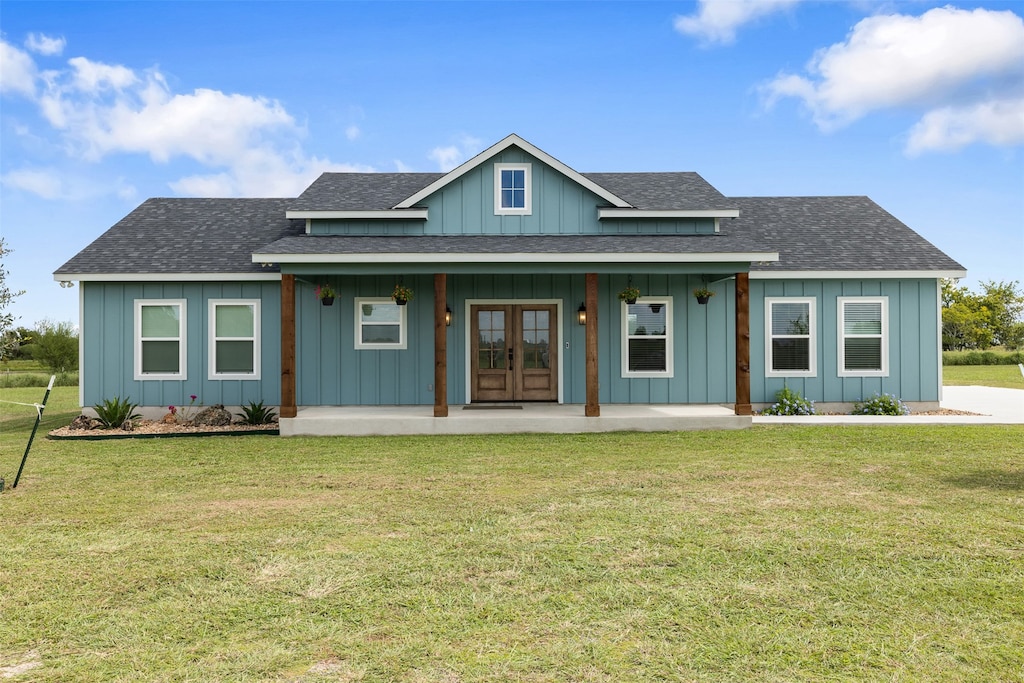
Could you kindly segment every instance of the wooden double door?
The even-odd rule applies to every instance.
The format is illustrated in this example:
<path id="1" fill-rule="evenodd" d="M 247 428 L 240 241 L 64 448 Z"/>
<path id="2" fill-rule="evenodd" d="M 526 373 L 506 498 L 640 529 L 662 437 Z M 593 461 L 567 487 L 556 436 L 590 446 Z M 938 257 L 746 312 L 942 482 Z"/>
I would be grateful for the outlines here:
<path id="1" fill-rule="evenodd" d="M 558 401 L 558 347 L 557 306 L 553 304 L 524 304 L 484 304 L 471 306 L 471 401 L 478 402 L 523 401 Z"/>

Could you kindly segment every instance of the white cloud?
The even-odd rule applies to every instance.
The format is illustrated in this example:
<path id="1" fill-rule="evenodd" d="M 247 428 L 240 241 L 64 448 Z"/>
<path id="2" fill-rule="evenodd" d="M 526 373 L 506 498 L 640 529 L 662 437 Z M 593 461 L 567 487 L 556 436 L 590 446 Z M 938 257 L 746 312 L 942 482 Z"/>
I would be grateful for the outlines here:
<path id="1" fill-rule="evenodd" d="M 700 38 L 706 43 L 720 43 L 725 44 L 734 42 L 737 29 L 742 25 L 765 15 L 781 11 L 797 4 L 803 0 L 700 0 L 697 15 L 676 17 L 674 25 L 678 32 Z"/>
<path id="2" fill-rule="evenodd" d="M 361 136 L 361 132 L 360 128 L 356 125 L 351 125 L 346 128 L 345 133 L 346 137 L 349 141 L 353 141 L 357 139 Z"/>
<path id="3" fill-rule="evenodd" d="M 1003 132 L 1024 95 L 1024 19 L 1009 11 L 967 10 L 945 7 L 931 10 L 918 17 L 903 15 L 881 15 L 864 19 L 855 26 L 846 40 L 818 52 L 809 63 L 807 75 L 782 74 L 762 88 L 769 106 L 786 97 L 799 98 L 807 107 L 821 130 L 833 130 L 877 110 L 899 108 L 926 112 L 911 137 L 909 150 L 952 149 L 974 141 L 1004 144 L 995 140 L 1014 139 Z"/>
<path id="4" fill-rule="evenodd" d="M 482 141 L 475 137 L 463 134 L 459 138 L 455 144 L 432 149 L 427 158 L 437 163 L 439 169 L 444 172 L 450 171 L 472 156 L 481 151 Z"/>
<path id="5" fill-rule="evenodd" d="M 57 173 L 37 170 L 22 169 L 6 173 L 0 176 L 0 180 L 5 186 L 34 194 L 46 199 L 56 199 L 62 197 L 63 193 L 61 179 Z"/>
<path id="6" fill-rule="evenodd" d="M 83 57 L 77 57 L 67 60 L 74 70 L 73 84 L 76 88 L 87 93 L 94 93 L 109 89 L 123 90 L 139 81 L 133 71 L 125 67 L 116 65 L 108 65 L 91 61 Z"/>
<path id="7" fill-rule="evenodd" d="M 67 68 L 38 73 L 30 55 L 3 42 L 4 88 L 33 97 L 45 122 L 59 133 L 69 154 L 94 163 L 114 154 L 146 154 L 158 164 L 188 158 L 208 170 L 169 182 L 170 187 L 183 194 L 205 196 L 295 196 L 321 172 L 329 170 L 374 170 L 368 167 L 336 163 L 304 154 L 300 142 L 306 132 L 279 102 L 267 98 L 200 88 L 190 93 L 174 93 L 161 73 L 154 69 L 139 73 L 123 65 L 103 64 L 81 56 L 69 59 Z M 69 195 L 44 183 L 42 178 L 14 175 L 9 182 L 49 198 Z M 119 188 L 118 195 L 134 193 L 134 188 Z M 359 134 L 354 125 L 347 134 Z M 42 92 L 35 97 L 37 85 L 41 86 Z"/>
<path id="8" fill-rule="evenodd" d="M 29 54 L 0 39 L 0 93 L 18 93 L 32 98 L 35 94 L 36 65 Z"/>
<path id="9" fill-rule="evenodd" d="M 930 111 L 911 129 L 906 149 L 908 154 L 916 155 L 929 150 L 952 151 L 976 142 L 982 142 L 995 146 L 1008 146 L 1024 144 L 1024 96 L 1017 99 L 985 102 L 966 107 L 946 107 Z"/>
<path id="10" fill-rule="evenodd" d="M 395 167 L 397 171 L 402 173 L 413 172 L 414 169 L 400 160 L 394 160 Z"/>
<path id="11" fill-rule="evenodd" d="M 64 37 L 53 38 L 42 34 L 30 33 L 25 42 L 25 46 L 31 51 L 46 56 L 53 56 L 60 55 L 63 51 L 66 45 L 66 41 Z"/>

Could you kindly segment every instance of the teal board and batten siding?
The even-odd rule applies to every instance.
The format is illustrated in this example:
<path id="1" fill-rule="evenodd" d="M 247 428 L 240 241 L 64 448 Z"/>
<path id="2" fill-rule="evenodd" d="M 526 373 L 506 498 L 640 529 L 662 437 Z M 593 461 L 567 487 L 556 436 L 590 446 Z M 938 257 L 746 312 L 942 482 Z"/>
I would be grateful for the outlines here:
<path id="1" fill-rule="evenodd" d="M 751 400 L 755 403 L 772 403 L 777 392 L 786 386 L 817 402 L 851 403 L 865 399 L 876 393 L 890 393 L 906 401 L 937 402 L 939 397 L 938 291 L 938 281 L 932 279 L 876 280 L 767 280 L 751 279 L 750 284 L 751 370 Z M 814 297 L 817 303 L 817 371 L 814 377 L 765 377 L 765 297 Z M 883 377 L 840 377 L 838 371 L 838 297 L 888 297 L 889 335 L 889 373 Z"/>
<path id="2" fill-rule="evenodd" d="M 117 396 L 144 407 L 177 406 L 188 405 L 192 394 L 198 396 L 196 404 L 236 406 L 253 401 L 277 406 L 280 401 L 280 283 L 276 281 L 255 282 L 135 283 L 82 282 L 82 333 L 83 355 L 80 372 L 84 390 L 82 398 L 84 407 L 92 406 Z M 208 380 L 208 303 L 210 299 L 259 299 L 261 303 L 261 380 Z M 185 299 L 187 320 L 187 380 L 134 380 L 134 307 L 136 299 Z"/>
<path id="3" fill-rule="evenodd" d="M 333 306 L 322 306 L 316 299 L 312 282 L 297 281 L 297 401 L 299 405 L 432 405 L 434 377 L 432 276 L 406 276 L 403 282 L 418 294 L 407 306 L 408 346 L 402 350 L 355 349 L 355 297 L 388 297 L 395 283 L 395 276 L 332 276 L 320 279 L 332 285 L 338 294 Z M 621 364 L 621 304 L 616 296 L 627 284 L 626 275 L 600 275 L 599 280 L 600 400 L 605 403 L 723 403 L 732 401 L 735 392 L 734 349 L 734 283 L 730 279 L 711 285 L 718 293 L 707 306 L 698 305 L 690 292 L 703 282 L 697 275 L 633 275 L 633 283 L 647 296 L 673 296 L 675 372 L 672 378 L 623 378 Z M 449 275 L 447 299 L 455 319 L 448 329 L 448 401 L 455 405 L 468 403 L 467 301 L 560 301 L 561 311 L 558 347 L 560 357 L 563 402 L 585 404 L 585 328 L 577 323 L 577 308 L 585 297 L 585 276 L 579 274 L 521 275 L 497 274 L 489 275 Z"/>
<path id="4" fill-rule="evenodd" d="M 310 234 L 363 235 L 541 234 L 704 234 L 715 232 L 714 219 L 611 219 L 599 220 L 597 207 L 607 205 L 606 201 L 552 167 L 518 149 L 512 148 L 496 156 L 493 161 L 476 167 L 423 200 L 420 205 L 428 209 L 428 220 L 313 220 L 310 224 Z M 532 179 L 532 211 L 530 215 L 495 215 L 493 163 L 530 163 Z"/>

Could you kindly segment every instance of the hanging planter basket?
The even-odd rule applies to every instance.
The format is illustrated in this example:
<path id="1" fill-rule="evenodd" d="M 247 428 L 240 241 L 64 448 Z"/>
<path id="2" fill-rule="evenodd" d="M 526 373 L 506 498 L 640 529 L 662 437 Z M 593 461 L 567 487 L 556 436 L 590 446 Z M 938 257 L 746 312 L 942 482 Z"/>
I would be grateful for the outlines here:
<path id="1" fill-rule="evenodd" d="M 627 288 L 621 291 L 618 295 L 619 299 L 630 305 L 635 304 L 640 295 L 640 291 L 637 287 L 628 286 Z"/>
<path id="2" fill-rule="evenodd" d="M 697 300 L 698 304 L 702 305 L 706 305 L 711 297 L 715 295 L 715 292 L 706 288 L 700 288 L 694 290 L 693 294 Z"/>
<path id="3" fill-rule="evenodd" d="M 332 306 L 335 300 L 335 297 L 321 297 L 321 304 L 324 306 Z"/>
<path id="4" fill-rule="evenodd" d="M 412 289 L 401 284 L 397 284 L 392 293 L 391 297 L 397 305 L 402 306 L 406 305 L 408 301 L 412 300 L 414 295 Z"/>
<path id="5" fill-rule="evenodd" d="M 336 294 L 332 287 L 328 284 L 321 285 L 317 285 L 315 289 L 315 294 L 323 306 L 331 306 L 333 305 Z"/>

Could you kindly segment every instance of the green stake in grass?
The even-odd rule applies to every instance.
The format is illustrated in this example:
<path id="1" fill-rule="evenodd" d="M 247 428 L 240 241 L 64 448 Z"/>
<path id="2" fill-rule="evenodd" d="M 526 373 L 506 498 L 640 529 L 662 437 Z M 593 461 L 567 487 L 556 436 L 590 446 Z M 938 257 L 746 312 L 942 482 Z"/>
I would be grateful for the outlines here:
<path id="1" fill-rule="evenodd" d="M 12 490 L 16 488 L 18 484 L 32 444 L 42 417 L 46 404 L 55 381 L 55 375 L 52 374 L 41 404 L 36 406 L 37 412 L 37 417 L 31 433 L 20 465 L 14 482 L 12 486 Z"/>

